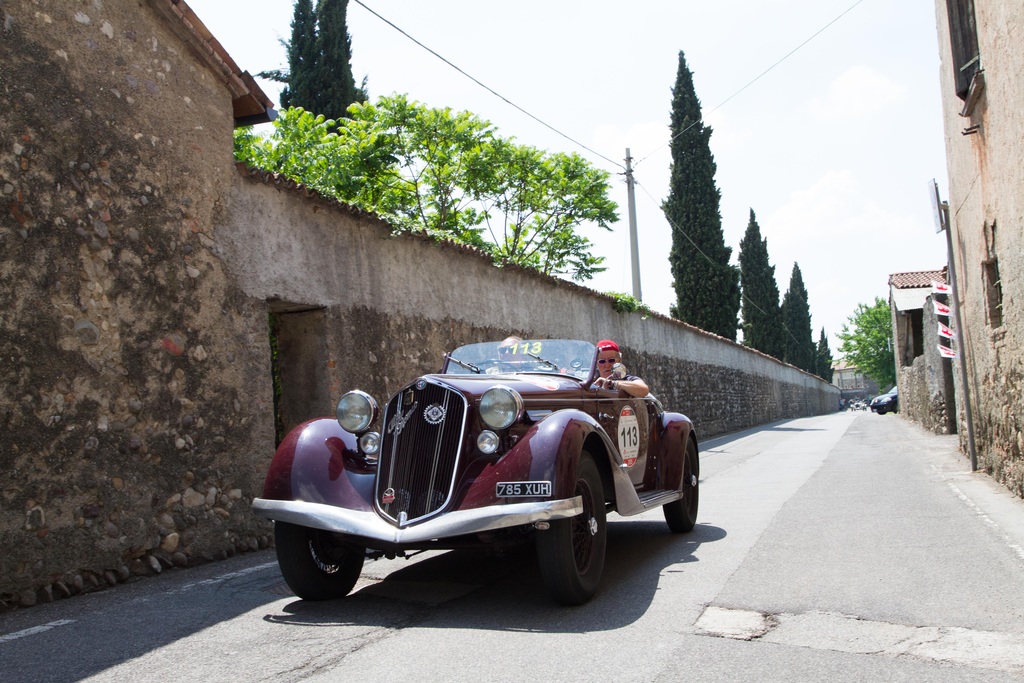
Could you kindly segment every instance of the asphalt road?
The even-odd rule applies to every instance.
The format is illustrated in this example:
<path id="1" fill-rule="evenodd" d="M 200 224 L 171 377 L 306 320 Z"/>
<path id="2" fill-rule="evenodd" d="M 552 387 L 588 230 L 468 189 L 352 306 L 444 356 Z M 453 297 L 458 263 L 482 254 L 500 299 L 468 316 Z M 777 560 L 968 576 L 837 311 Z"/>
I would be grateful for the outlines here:
<path id="1" fill-rule="evenodd" d="M 430 553 L 411 559 L 368 563 L 355 594 L 331 604 L 295 600 L 281 580 L 272 550 L 192 569 L 174 571 L 97 593 L 0 615 L 0 678 L 4 681 L 350 681 L 354 680 L 477 681 L 1024 681 L 1024 503 L 983 475 L 970 472 L 966 459 L 955 453 L 956 437 L 932 436 L 895 415 L 842 413 L 775 424 L 702 444 L 699 526 L 689 535 L 670 535 L 659 511 L 632 518 L 610 517 L 607 567 L 601 591 L 591 603 L 577 608 L 557 607 L 546 597 L 531 548 L 498 557 L 466 552 Z"/>

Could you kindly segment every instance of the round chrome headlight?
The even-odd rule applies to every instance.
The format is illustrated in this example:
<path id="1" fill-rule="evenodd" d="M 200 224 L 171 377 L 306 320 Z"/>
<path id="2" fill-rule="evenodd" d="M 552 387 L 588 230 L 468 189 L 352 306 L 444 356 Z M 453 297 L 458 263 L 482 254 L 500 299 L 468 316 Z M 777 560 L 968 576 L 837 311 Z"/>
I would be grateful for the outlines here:
<path id="1" fill-rule="evenodd" d="M 482 421 L 493 429 L 504 429 L 515 423 L 519 418 L 523 409 L 523 400 L 519 393 L 514 390 L 504 386 L 497 386 L 489 389 L 482 395 L 479 408 Z"/>
<path id="2" fill-rule="evenodd" d="M 336 413 L 339 424 L 347 431 L 357 434 L 367 430 L 376 419 L 378 407 L 374 399 L 363 391 L 351 391 L 342 396 L 338 403 Z"/>
<path id="3" fill-rule="evenodd" d="M 360 437 L 358 442 L 361 450 L 368 457 L 375 459 L 380 449 L 381 437 L 378 432 L 371 431 L 365 433 Z"/>
<path id="4" fill-rule="evenodd" d="M 485 430 L 478 435 L 477 442 L 478 449 L 483 453 L 489 455 L 495 453 L 498 449 L 500 445 L 500 439 L 493 431 Z"/>

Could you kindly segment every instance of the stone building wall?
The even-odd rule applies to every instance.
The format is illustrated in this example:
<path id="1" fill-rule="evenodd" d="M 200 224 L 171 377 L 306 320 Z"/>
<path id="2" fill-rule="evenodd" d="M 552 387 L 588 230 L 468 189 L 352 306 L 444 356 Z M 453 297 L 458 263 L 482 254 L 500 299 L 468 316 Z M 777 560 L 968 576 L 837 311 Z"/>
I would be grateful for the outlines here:
<path id="1" fill-rule="evenodd" d="M 0 469 L 0 601 L 23 603 L 102 585 L 171 565 L 212 559 L 267 544 L 268 526 L 253 519 L 246 502 L 261 485 L 266 459 L 249 455 L 265 451 L 274 436 L 270 393 L 248 390 L 268 384 L 266 305 L 243 295 L 213 252 L 223 197 L 232 188 L 232 100 L 226 88 L 191 52 L 152 5 L 130 0 L 1 0 L 0 5 L 0 345 Z"/>
<path id="2" fill-rule="evenodd" d="M 412 236 L 395 237 L 379 219 L 320 198 L 290 183 L 236 166 L 232 158 L 232 97 L 222 80 L 189 46 L 161 6 L 173 0 L 0 0 L 0 384 L 0 606 L 28 605 L 179 566 L 214 560 L 269 544 L 270 525 L 250 513 L 276 444 L 270 325 L 276 329 L 285 428 L 310 417 L 331 413 L 338 394 L 357 386 L 382 398 L 413 375 L 438 370 L 444 351 L 460 343 L 509 335 L 621 340 L 629 367 L 646 378 L 668 407 L 690 414 L 702 438 L 784 418 L 834 411 L 839 392 L 816 377 L 670 319 L 616 313 L 609 297 L 519 268 L 497 269 L 477 251 Z"/>
<path id="3" fill-rule="evenodd" d="M 1024 5 L 1018 0 L 973 0 L 983 84 L 971 106 L 957 96 L 953 75 L 959 67 L 953 62 L 946 0 L 936 0 L 936 5 L 949 182 L 949 213 L 965 343 L 959 362 L 966 362 L 979 466 L 1018 495 L 1024 495 L 1024 325 L 1024 299 L 1018 295 L 1024 285 L 1024 252 L 1020 247 L 1024 233 L 1024 111 L 1020 104 L 1024 99 L 1024 50 L 1013 32 L 1024 23 Z M 959 425 L 964 425 L 962 392 L 958 386 Z M 965 452 L 967 429 L 958 429 Z M 954 371 L 959 386 L 959 369 Z"/>

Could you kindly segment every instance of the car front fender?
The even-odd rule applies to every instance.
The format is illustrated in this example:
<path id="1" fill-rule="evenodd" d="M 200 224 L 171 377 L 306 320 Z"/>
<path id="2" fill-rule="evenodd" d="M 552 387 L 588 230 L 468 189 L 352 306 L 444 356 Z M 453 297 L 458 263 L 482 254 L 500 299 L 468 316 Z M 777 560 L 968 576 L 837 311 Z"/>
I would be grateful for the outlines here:
<path id="1" fill-rule="evenodd" d="M 609 438 L 596 420 L 582 411 L 569 409 L 555 412 L 530 428 L 499 460 L 483 468 L 468 486 L 459 506 L 461 510 L 523 500 L 543 500 L 548 498 L 509 499 L 497 497 L 496 487 L 499 482 L 551 482 L 551 499 L 569 499 L 575 496 L 575 475 L 584 444 L 593 434 L 605 442 L 607 452 L 616 453 Z"/>
<path id="2" fill-rule="evenodd" d="M 662 414 L 661 421 L 662 433 L 659 442 L 659 450 L 658 457 L 663 469 L 659 484 L 661 489 L 668 490 L 678 490 L 682 489 L 683 461 L 688 438 L 693 437 L 694 445 L 698 445 L 692 422 L 688 417 L 679 413 L 671 413 L 667 412 Z"/>
<path id="3" fill-rule="evenodd" d="M 370 511 L 375 471 L 358 450 L 356 435 L 344 430 L 335 419 L 318 418 L 299 425 L 288 434 L 277 449 L 265 480 L 263 498 L 270 500 L 289 501 L 293 500 L 332 505 L 358 510 Z"/>

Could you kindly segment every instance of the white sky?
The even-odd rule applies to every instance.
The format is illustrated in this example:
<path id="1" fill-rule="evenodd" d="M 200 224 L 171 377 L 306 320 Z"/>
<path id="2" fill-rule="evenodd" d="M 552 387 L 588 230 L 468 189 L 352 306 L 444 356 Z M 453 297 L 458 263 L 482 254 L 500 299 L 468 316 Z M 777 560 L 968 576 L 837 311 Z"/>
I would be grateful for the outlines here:
<path id="1" fill-rule="evenodd" d="M 370 98 L 399 92 L 430 106 L 467 110 L 495 124 L 502 135 L 550 151 L 577 152 L 616 175 L 623 160 L 628 146 L 634 160 L 643 301 L 665 315 L 675 299 L 668 259 L 672 233 L 659 208 L 667 193 L 670 161 L 668 124 L 679 49 L 685 53 L 712 137 L 725 238 L 736 260 L 751 208 L 755 211 L 782 296 L 787 291 L 794 262 L 799 263 L 808 292 L 814 342 L 824 326 L 834 356 L 839 356 L 837 334 L 859 303 L 887 297 L 889 273 L 941 268 L 946 262 L 945 237 L 935 232 L 927 186 L 936 177 L 945 198 L 946 178 L 934 0 L 638 0 L 628 3 L 599 0 L 521 0 L 511 3 L 447 0 L 361 0 L 365 5 L 532 115 L 601 155 L 591 154 L 480 87 L 351 0 L 348 15 L 356 81 L 367 75 Z M 288 66 L 281 40 L 289 40 L 293 3 L 288 0 L 186 0 L 241 68 L 251 73 Z M 611 234 L 593 227 L 585 231 L 609 269 L 585 285 L 599 291 L 632 292 L 625 182 L 614 174 L 613 193 L 621 219 Z M 259 80 L 264 91 L 278 103 L 279 84 Z M 798 50 L 744 90 L 748 84 L 799 46 Z"/>

